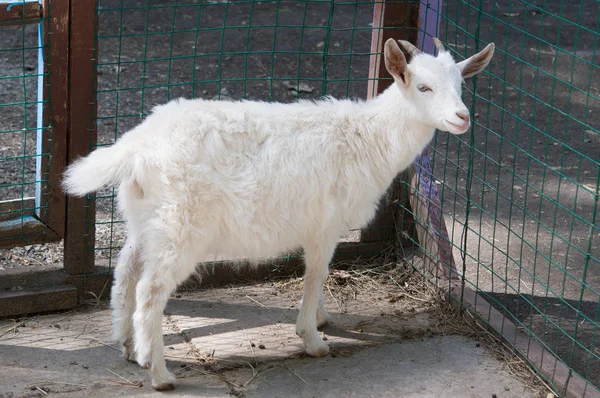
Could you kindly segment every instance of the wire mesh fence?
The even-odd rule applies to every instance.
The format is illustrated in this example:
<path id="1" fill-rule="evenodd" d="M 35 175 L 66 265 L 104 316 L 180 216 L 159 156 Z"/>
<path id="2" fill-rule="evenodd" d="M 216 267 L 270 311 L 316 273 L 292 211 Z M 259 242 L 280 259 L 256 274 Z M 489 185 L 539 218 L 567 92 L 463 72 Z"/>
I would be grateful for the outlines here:
<path id="1" fill-rule="evenodd" d="M 598 126 L 600 107 L 600 71 L 597 53 L 600 22 L 600 4 L 596 1 L 550 1 L 536 2 L 500 0 L 492 2 L 445 1 L 422 4 L 424 26 L 420 27 L 419 42 L 431 34 L 438 36 L 457 59 L 463 59 L 491 42 L 496 43 L 496 53 L 488 70 L 466 85 L 464 97 L 471 110 L 474 123 L 471 132 L 461 137 L 438 133 L 428 152 L 433 171 L 430 177 L 439 190 L 459 273 L 466 285 L 477 291 L 525 334 L 529 341 L 519 348 L 527 358 L 532 342 L 540 343 L 572 371 L 591 383 L 585 389 L 590 393 L 600 388 L 600 327 L 600 229 L 597 216 L 600 191 L 600 133 Z M 547 378 L 559 391 L 563 387 L 555 379 L 555 371 L 550 369 Z"/>
<path id="2" fill-rule="evenodd" d="M 50 139 L 49 119 L 44 119 L 43 112 L 49 102 L 49 98 L 44 98 L 44 79 L 48 79 L 48 73 L 45 69 L 43 60 L 48 48 L 44 40 L 44 19 L 39 17 L 39 7 L 37 2 L 26 1 L 0 2 L 0 172 L 0 246 L 5 246 L 16 240 L 25 241 L 43 233 L 39 228 L 28 228 L 32 217 L 43 219 L 48 203 L 43 194 L 47 180 L 49 151 L 45 142 Z"/>
<path id="3" fill-rule="evenodd" d="M 97 62 L 98 83 L 96 94 L 98 109 L 95 120 L 98 138 L 96 146 L 110 145 L 122 134 L 139 123 L 155 106 L 176 98 L 241 99 L 289 102 L 299 99 L 316 99 L 322 96 L 365 98 L 368 92 L 369 70 L 373 24 L 373 1 L 251 1 L 247 0 L 233 1 L 130 1 L 106 0 L 98 3 Z M 123 241 L 124 225 L 116 212 L 115 191 L 106 189 L 96 195 L 95 245 L 87 245 L 94 253 L 94 259 L 112 265 Z M 360 231 L 349 231 L 346 241 L 359 240 Z M 399 35 L 410 28 L 399 29 Z"/>

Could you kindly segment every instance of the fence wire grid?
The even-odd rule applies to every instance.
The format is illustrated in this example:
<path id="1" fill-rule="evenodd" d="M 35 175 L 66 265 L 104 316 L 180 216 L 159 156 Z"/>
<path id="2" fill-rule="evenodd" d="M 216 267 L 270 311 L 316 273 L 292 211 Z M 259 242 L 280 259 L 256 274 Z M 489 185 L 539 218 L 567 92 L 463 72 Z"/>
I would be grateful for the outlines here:
<path id="1" fill-rule="evenodd" d="M 435 0 L 421 3 L 420 45 L 434 33 L 460 61 L 494 41 L 497 50 L 489 67 L 466 85 L 463 101 L 470 107 L 473 124 L 471 132 L 459 137 L 439 132 L 428 149 L 433 170 L 430 177 L 437 185 L 460 279 L 488 300 L 523 332 L 557 356 L 568 368 L 589 382 L 588 390 L 600 391 L 599 315 L 600 311 L 600 230 L 597 217 L 600 190 L 599 71 L 596 50 L 600 27 L 600 3 L 594 0 L 486 1 Z M 339 98 L 367 96 L 374 2 L 317 0 L 295 1 L 102 0 L 97 3 L 97 116 L 89 122 L 97 127 L 97 146 L 110 145 L 121 135 L 142 121 L 152 107 L 178 97 L 255 99 L 287 102 L 329 94 Z M 123 223 L 116 211 L 114 190 L 104 190 L 96 195 L 95 218 L 87 223 L 95 228 L 95 243 L 87 246 L 95 261 L 113 266 L 124 237 Z M 397 39 L 415 28 L 398 28 Z M 429 276 L 441 286 L 448 282 Z M 559 390 L 550 374 L 547 381 Z M 415 209 L 401 209 L 416 214 Z"/>
<path id="2" fill-rule="evenodd" d="M 587 391 L 600 391 L 600 327 L 600 229 L 597 215 L 600 196 L 600 85 L 600 73 L 597 50 L 600 28 L 600 4 L 596 1 L 542 1 L 538 2 L 500 0 L 471 2 L 453 1 L 422 3 L 422 25 L 419 32 L 420 44 L 430 35 L 437 35 L 459 61 L 495 42 L 496 51 L 490 67 L 466 85 L 464 98 L 471 111 L 473 124 L 471 132 L 459 137 L 439 132 L 428 150 L 433 172 L 428 176 L 437 185 L 460 277 L 526 334 L 531 342 L 538 341 L 571 370 L 588 381 Z M 547 380 L 561 393 L 552 373 Z M 527 348 L 521 350 L 525 356 L 530 355 Z"/>
<path id="3" fill-rule="evenodd" d="M 317 99 L 324 96 L 367 98 L 374 2 L 366 0 L 335 1 L 312 0 L 302 1 L 141 1 L 102 0 L 98 4 L 98 29 L 96 37 L 98 52 L 96 67 L 98 83 L 95 95 L 97 103 L 97 117 L 91 121 L 97 128 L 97 146 L 110 145 L 121 135 L 142 121 L 154 106 L 179 97 L 214 99 L 249 99 L 288 102 L 304 99 Z M 112 266 L 123 242 L 124 228 L 115 207 L 115 191 L 105 189 L 96 196 L 95 244 L 88 245 L 96 260 Z M 353 231 L 344 239 L 357 241 L 360 231 Z M 399 35 L 412 28 L 406 29 L 399 29 Z"/>

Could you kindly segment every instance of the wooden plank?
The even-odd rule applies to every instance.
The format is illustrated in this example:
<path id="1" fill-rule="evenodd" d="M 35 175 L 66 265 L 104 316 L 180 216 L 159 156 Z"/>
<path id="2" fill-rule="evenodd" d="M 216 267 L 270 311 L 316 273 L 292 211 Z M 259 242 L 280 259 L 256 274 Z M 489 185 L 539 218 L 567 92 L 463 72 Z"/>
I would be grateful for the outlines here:
<path id="1" fill-rule="evenodd" d="M 379 0 L 374 3 L 373 28 L 371 42 L 371 51 L 369 71 L 368 98 L 372 97 L 383 92 L 393 81 L 391 76 L 387 70 L 381 56 L 385 42 L 390 38 L 407 40 L 413 43 L 417 43 L 419 20 L 419 1 L 401 1 Z"/>
<path id="2" fill-rule="evenodd" d="M 452 246 L 446 226 L 443 214 L 441 201 L 436 183 L 432 179 L 433 173 L 431 157 L 429 153 L 429 148 L 426 148 L 422 154 L 415 160 L 410 179 L 411 186 L 410 195 L 410 203 L 414 216 L 417 235 L 424 257 L 424 268 L 439 277 L 450 278 L 457 276 L 456 265 L 453 255 Z M 421 50 L 433 54 L 434 47 L 432 37 L 438 36 L 442 0 L 433 0 L 429 2 L 420 4 L 420 23 L 423 28 Z M 417 41 L 412 44 L 418 45 Z"/>
<path id="3" fill-rule="evenodd" d="M 112 277 L 112 270 L 107 267 L 94 267 L 85 275 L 68 275 L 61 269 L 53 269 L 30 272 L 28 271 L 5 275 L 0 280 L 0 312 L 5 316 L 21 316 L 30 314 L 74 308 L 85 300 L 94 299 L 94 295 L 98 297 L 108 298 L 110 294 Z M 24 301 L 13 305 L 12 300 L 21 300 Z M 12 306 L 6 310 L 5 306 Z"/>
<path id="4" fill-rule="evenodd" d="M 415 218 L 419 220 L 428 220 L 426 226 L 417 222 L 417 234 L 421 235 L 419 240 L 424 248 L 426 264 L 426 269 L 436 268 L 437 277 L 442 276 L 446 278 L 457 276 L 456 265 L 453 255 L 451 243 L 443 215 L 441 201 L 436 184 L 430 180 L 429 176 L 433 175 L 431 160 L 428 147 L 415 161 L 417 175 L 410 179 L 412 188 L 411 202 L 417 214 Z M 421 3 L 420 23 L 423 28 L 423 36 L 420 50 L 433 54 L 435 48 L 432 38 L 438 36 L 440 17 L 442 10 L 442 0 L 431 0 L 427 4 Z M 421 198 L 427 198 L 427 205 L 415 206 Z M 436 253 L 437 264 L 432 263 L 433 257 L 426 253 Z"/>
<path id="5" fill-rule="evenodd" d="M 371 41 L 371 51 L 369 73 L 368 91 L 367 96 L 371 98 L 387 89 L 393 81 L 382 59 L 383 45 L 389 38 L 409 40 L 413 43 L 417 41 L 419 18 L 419 1 L 400 1 L 382 0 L 374 3 L 373 29 Z M 397 229 L 404 228 L 411 225 L 397 218 L 398 214 L 397 209 L 406 202 L 406 189 L 398 178 L 390 188 L 387 195 L 383 198 L 374 221 L 361 232 L 361 242 L 396 239 Z M 402 226 L 398 225 L 398 221 L 402 222 Z"/>
<path id="6" fill-rule="evenodd" d="M 2 201 L 0 203 L 0 225 L 3 221 L 7 221 L 25 216 L 35 216 L 35 198 L 26 198 L 22 199 L 18 199 Z"/>
<path id="7" fill-rule="evenodd" d="M 413 213 L 418 241 L 422 248 L 422 254 L 424 258 L 424 270 L 432 273 L 437 277 L 451 278 L 457 276 L 455 263 L 452 251 L 452 245 L 448 236 L 439 195 L 436 183 L 431 178 L 432 172 L 431 161 L 427 148 L 422 155 L 415 161 L 415 165 L 410 171 L 410 179 L 411 189 L 409 195 L 410 207 Z"/>
<path id="8" fill-rule="evenodd" d="M 15 0 L 10 2 L 0 2 L 0 29 L 2 26 L 13 25 L 37 24 L 42 17 L 43 9 L 38 1 L 27 0 L 24 2 Z"/>
<path id="9" fill-rule="evenodd" d="M 43 131 L 43 152 L 51 155 L 43 157 L 41 165 L 43 180 L 47 181 L 41 196 L 41 203 L 46 205 L 44 211 L 40 213 L 40 218 L 58 235 L 64 238 L 65 230 L 66 197 L 60 186 L 60 178 L 65 168 L 67 161 L 67 135 L 69 75 L 68 61 L 69 41 L 69 0 L 53 0 L 48 4 L 50 0 L 44 0 L 44 9 L 50 11 L 50 18 L 44 21 L 44 36 L 49 48 L 45 52 L 45 72 L 47 77 L 44 83 L 44 99 L 50 98 L 51 102 L 44 105 L 43 114 L 43 125 L 52 127 Z"/>
<path id="10" fill-rule="evenodd" d="M 48 230 L 46 225 L 38 219 L 32 216 L 25 216 L 6 221 L 0 222 L 0 248 L 13 247 L 60 240 L 62 238 L 51 231 Z"/>
<path id="11" fill-rule="evenodd" d="M 96 113 L 96 105 L 93 97 L 97 77 L 93 70 L 97 51 L 95 47 L 96 19 L 96 1 L 70 1 L 69 72 L 69 83 L 70 91 L 68 101 L 69 106 L 67 139 L 68 147 L 67 162 L 71 163 L 80 157 L 88 154 L 96 140 L 96 126 L 92 121 Z M 95 201 L 84 198 L 67 197 L 67 214 L 65 234 L 65 271 L 71 275 L 83 274 L 93 266 L 94 262 L 93 250 L 95 237 Z"/>
<path id="12" fill-rule="evenodd" d="M 479 293 L 467 286 L 462 287 L 460 282 L 454 281 L 450 291 L 458 303 L 462 299 L 462 304 L 481 317 L 485 328 L 507 342 L 509 346 L 516 348 L 515 352 L 539 369 L 540 373 L 553 383 L 560 391 L 565 393 L 564 397 L 575 398 L 585 397 L 590 398 L 600 398 L 600 393 L 588 382 L 578 375 L 571 372 L 567 366 L 558 360 L 556 356 L 536 340 L 517 328 L 515 324 L 496 309 Z M 479 319 L 473 317 L 472 322 L 482 323 Z"/>
<path id="13" fill-rule="evenodd" d="M 64 310 L 73 308 L 78 304 L 77 289 L 73 286 L 66 285 L 29 290 L 9 291 L 0 291 L 0 317 L 7 317 L 20 316 L 50 311 Z"/>

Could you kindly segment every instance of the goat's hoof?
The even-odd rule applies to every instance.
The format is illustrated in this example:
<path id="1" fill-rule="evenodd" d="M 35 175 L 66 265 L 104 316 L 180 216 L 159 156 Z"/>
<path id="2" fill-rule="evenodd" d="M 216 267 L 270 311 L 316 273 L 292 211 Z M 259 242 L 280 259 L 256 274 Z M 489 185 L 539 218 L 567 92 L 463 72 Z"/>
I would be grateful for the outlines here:
<path id="1" fill-rule="evenodd" d="M 128 340 L 122 344 L 123 347 L 122 352 L 123 358 L 127 360 L 128 362 L 137 363 L 137 361 L 135 353 L 131 346 L 131 344 L 129 340 Z"/>
<path id="2" fill-rule="evenodd" d="M 163 383 L 156 386 L 153 386 L 153 388 L 157 391 L 167 391 L 175 389 L 175 385 L 172 383 Z"/>
<path id="3" fill-rule="evenodd" d="M 318 315 L 317 318 L 317 328 L 322 328 L 326 326 L 330 323 L 330 316 L 328 315 L 321 318 L 320 319 Z"/>
<path id="4" fill-rule="evenodd" d="M 329 352 L 330 349 L 328 345 L 323 341 L 321 341 L 314 344 L 308 344 L 306 348 L 306 353 L 311 356 L 316 358 L 326 356 Z"/>
<path id="5" fill-rule="evenodd" d="M 136 357 L 135 352 L 134 352 L 128 348 L 127 347 L 123 353 L 123 355 L 124 359 L 132 363 L 138 363 Z"/>
<path id="6" fill-rule="evenodd" d="M 331 320 L 331 316 L 330 315 L 324 308 L 325 307 L 319 307 L 316 314 L 317 328 L 321 328 L 329 324 Z"/>

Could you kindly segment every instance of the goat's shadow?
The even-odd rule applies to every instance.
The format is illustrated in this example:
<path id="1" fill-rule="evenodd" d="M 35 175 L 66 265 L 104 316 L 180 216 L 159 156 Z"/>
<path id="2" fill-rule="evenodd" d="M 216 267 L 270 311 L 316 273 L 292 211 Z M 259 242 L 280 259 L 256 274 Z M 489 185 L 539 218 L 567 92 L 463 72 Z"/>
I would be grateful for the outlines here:
<path id="1" fill-rule="evenodd" d="M 289 335 L 293 334 L 297 339 L 291 343 L 297 343 L 301 349 L 301 339 L 295 335 L 295 324 L 300 310 L 295 306 L 260 306 L 256 304 L 247 304 L 218 302 L 199 299 L 180 298 L 170 300 L 165 311 L 167 315 L 174 317 L 183 317 L 185 321 L 184 325 L 178 324 L 181 333 L 173 333 L 165 335 L 165 345 L 175 344 L 194 339 L 211 338 L 218 336 L 242 331 L 247 335 L 246 331 L 277 325 L 284 329 L 281 333 Z M 395 317 L 384 317 L 379 314 L 366 315 L 349 312 L 345 313 L 329 311 L 331 316 L 330 323 L 321 329 L 327 336 L 345 339 L 344 345 L 349 345 L 355 340 L 355 344 L 396 340 L 402 336 L 402 331 L 409 325 L 408 320 Z M 328 342 L 332 348 L 336 345 L 334 338 L 334 342 Z M 220 322 L 210 322 L 210 319 L 220 319 Z M 207 319 L 203 325 L 201 318 Z"/>

